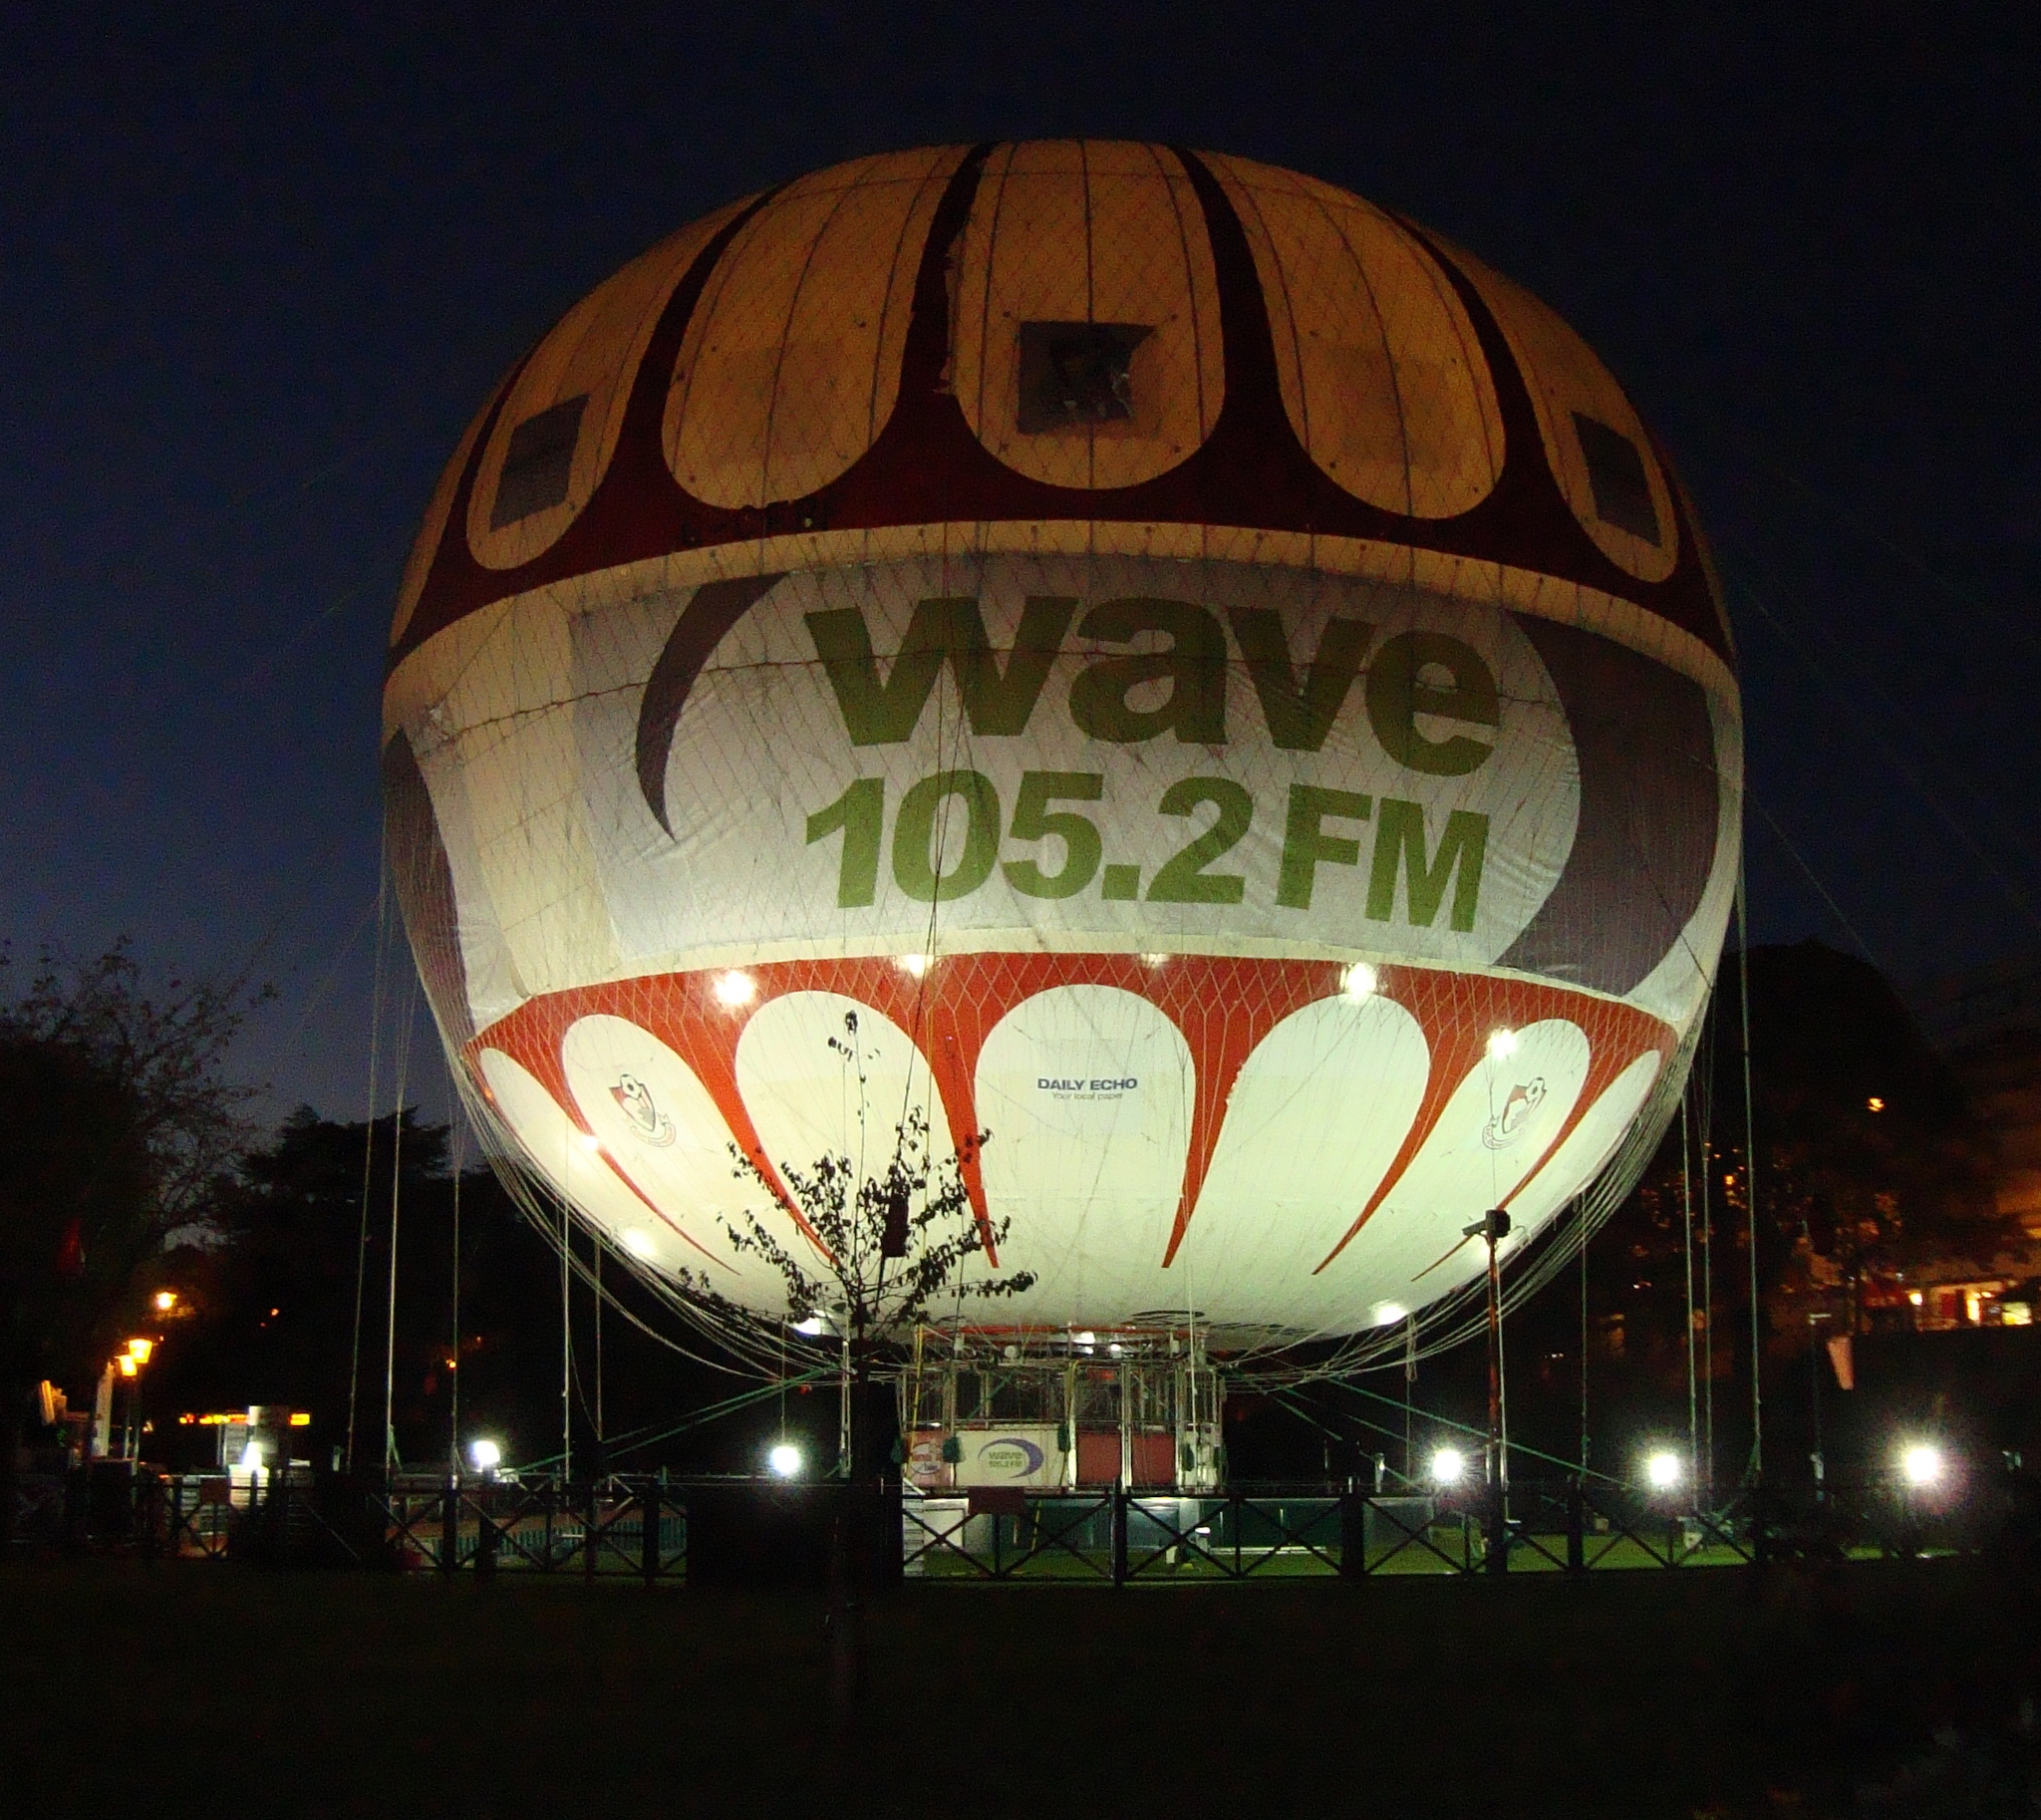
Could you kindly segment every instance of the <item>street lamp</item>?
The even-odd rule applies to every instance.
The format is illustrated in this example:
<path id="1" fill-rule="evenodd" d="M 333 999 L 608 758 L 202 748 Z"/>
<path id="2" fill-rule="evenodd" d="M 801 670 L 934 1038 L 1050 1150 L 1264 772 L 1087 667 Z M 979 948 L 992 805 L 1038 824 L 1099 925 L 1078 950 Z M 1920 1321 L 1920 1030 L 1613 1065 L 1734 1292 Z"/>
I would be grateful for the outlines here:
<path id="1" fill-rule="evenodd" d="M 773 1475 L 783 1480 L 791 1480 L 798 1476 L 802 1468 L 803 1460 L 799 1448 L 790 1443 L 782 1441 L 771 1447 L 767 1456 L 767 1465 Z"/>
<path id="2" fill-rule="evenodd" d="M 1653 1491 L 1661 1493 L 1670 1492 L 1678 1486 L 1683 1475 L 1681 1460 L 1677 1454 L 1668 1449 L 1657 1449 L 1648 1454 L 1644 1462 L 1644 1473 L 1647 1484 Z"/>
<path id="3" fill-rule="evenodd" d="M 1456 1448 L 1442 1447 L 1433 1453 L 1430 1463 L 1430 1476 L 1434 1485 L 1444 1489 L 1458 1485 L 1464 1479 L 1466 1464 L 1465 1456 Z"/>
<path id="4" fill-rule="evenodd" d="M 492 1474 L 500 1465 L 502 1457 L 500 1445 L 492 1439 L 480 1438 L 470 1443 L 469 1456 L 475 1469 L 485 1475 Z"/>
<path id="5" fill-rule="evenodd" d="M 101 1404 L 106 1413 L 107 1428 L 102 1431 L 106 1438 L 97 1445 L 111 1445 L 111 1418 L 113 1403 L 113 1383 L 115 1375 L 131 1381 L 132 1387 L 128 1394 L 128 1409 L 123 1431 L 122 1457 L 133 1459 L 138 1451 L 141 1433 L 139 1380 L 152 1354 L 154 1342 L 146 1338 L 136 1338 L 128 1340 L 124 1351 L 113 1358 L 102 1380 Z"/>

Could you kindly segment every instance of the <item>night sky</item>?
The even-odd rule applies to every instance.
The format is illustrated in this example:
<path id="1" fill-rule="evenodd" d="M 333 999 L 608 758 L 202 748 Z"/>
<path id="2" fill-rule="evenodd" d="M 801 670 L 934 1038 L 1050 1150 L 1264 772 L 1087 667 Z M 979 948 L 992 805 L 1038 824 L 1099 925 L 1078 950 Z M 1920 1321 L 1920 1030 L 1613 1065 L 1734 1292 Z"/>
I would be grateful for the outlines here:
<path id="1" fill-rule="evenodd" d="M 5 624 L 0 935 L 90 953 L 126 932 L 146 962 L 275 981 L 235 1063 L 290 1104 L 358 1117 L 365 1100 L 380 840 L 375 755 L 383 645 L 398 573 L 436 473 L 493 380 L 564 307 L 657 236 L 728 199 L 852 154 L 934 141 L 1077 134 L 1189 142 L 1311 170 L 1447 233 L 1545 296 L 1601 350 L 1674 455 L 1717 544 L 1743 649 L 1753 776 L 1751 891 L 1756 940 L 1821 935 L 1914 986 L 1962 965 L 2041 950 L 2041 27 L 2028 7 L 1886 3 L 1763 8 L 1530 7 L 747 7 L 489 9 L 154 7 L 0 8 L 0 624 Z M 438 1061 L 418 1052 L 410 1086 L 442 1102 Z"/>

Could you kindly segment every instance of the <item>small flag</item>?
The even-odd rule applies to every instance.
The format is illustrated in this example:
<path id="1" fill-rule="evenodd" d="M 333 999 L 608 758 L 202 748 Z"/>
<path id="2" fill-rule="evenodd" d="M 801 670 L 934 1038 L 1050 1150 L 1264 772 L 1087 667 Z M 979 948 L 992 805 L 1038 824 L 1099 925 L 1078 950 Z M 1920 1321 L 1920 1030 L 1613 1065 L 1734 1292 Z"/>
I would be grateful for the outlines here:
<path id="1" fill-rule="evenodd" d="M 1825 1343 L 1839 1387 L 1846 1391 L 1855 1389 L 1853 1339 L 1849 1334 L 1829 1338 Z"/>

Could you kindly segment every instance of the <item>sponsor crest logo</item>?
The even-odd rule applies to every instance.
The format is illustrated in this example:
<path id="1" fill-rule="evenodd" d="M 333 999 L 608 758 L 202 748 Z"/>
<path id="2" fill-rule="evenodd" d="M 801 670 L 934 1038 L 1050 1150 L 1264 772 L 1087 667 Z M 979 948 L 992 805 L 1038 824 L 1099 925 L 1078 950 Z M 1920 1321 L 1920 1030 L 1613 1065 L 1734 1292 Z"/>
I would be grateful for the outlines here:
<path id="1" fill-rule="evenodd" d="M 1512 1086 L 1499 1113 L 1483 1126 L 1482 1141 L 1487 1148 L 1498 1151 L 1508 1148 L 1520 1138 L 1527 1123 L 1546 1097 L 1547 1087 L 1543 1076 Z"/>
<path id="2" fill-rule="evenodd" d="M 648 1087 L 632 1073 L 622 1072 L 610 1090 L 615 1100 L 632 1122 L 634 1132 L 643 1142 L 656 1147 L 666 1147 L 675 1143 L 676 1131 L 672 1118 L 658 1107 Z"/>

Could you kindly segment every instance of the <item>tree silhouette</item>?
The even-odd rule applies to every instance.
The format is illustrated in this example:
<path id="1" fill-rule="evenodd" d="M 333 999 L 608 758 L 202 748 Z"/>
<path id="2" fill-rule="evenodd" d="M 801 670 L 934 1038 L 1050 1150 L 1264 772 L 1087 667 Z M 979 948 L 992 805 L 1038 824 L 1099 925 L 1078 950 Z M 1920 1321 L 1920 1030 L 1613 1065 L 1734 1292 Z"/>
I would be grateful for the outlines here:
<path id="1" fill-rule="evenodd" d="M 759 1258 L 780 1277 L 792 1313 L 827 1318 L 842 1345 L 842 1385 L 851 1479 L 864 1479 L 879 1468 L 865 1440 L 867 1424 L 850 1419 L 880 1355 L 944 1305 L 1023 1294 L 1036 1280 L 1026 1271 L 966 1281 L 963 1274 L 974 1256 L 994 1256 L 1008 1234 L 1010 1220 L 979 1220 L 963 1178 L 962 1161 L 991 1139 L 988 1131 L 968 1139 L 966 1152 L 937 1153 L 925 1110 L 911 1106 L 893 1128 L 893 1140 L 882 1169 L 868 1174 L 845 1153 L 824 1153 L 805 1168 L 777 1162 L 775 1182 L 762 1160 L 731 1146 L 735 1172 L 777 1203 L 784 1197 L 810 1237 L 797 1251 L 783 1242 L 757 1214 L 747 1209 L 724 1222 L 734 1250 Z M 860 1044 L 857 1013 L 827 1042 L 857 1088 L 861 1121 L 869 1098 L 866 1054 Z M 725 1314 L 741 1315 L 727 1299 L 684 1272 L 690 1291 Z"/>

